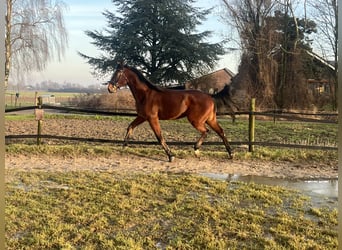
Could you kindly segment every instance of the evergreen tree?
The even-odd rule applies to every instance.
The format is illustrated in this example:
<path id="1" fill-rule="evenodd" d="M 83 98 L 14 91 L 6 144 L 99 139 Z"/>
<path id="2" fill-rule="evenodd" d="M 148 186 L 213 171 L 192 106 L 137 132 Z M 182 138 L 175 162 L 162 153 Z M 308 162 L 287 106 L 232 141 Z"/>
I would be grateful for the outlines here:
<path id="1" fill-rule="evenodd" d="M 209 43 L 205 40 L 211 35 L 211 31 L 198 32 L 196 29 L 206 18 L 210 11 L 197 8 L 192 5 L 195 1 L 191 0 L 112 0 L 117 9 L 115 12 L 106 11 L 103 13 L 108 22 L 108 28 L 102 32 L 98 31 L 86 31 L 86 34 L 93 39 L 93 44 L 103 52 L 99 57 L 92 57 L 79 53 L 94 68 L 94 74 L 102 74 L 111 73 L 116 66 L 118 61 L 123 60 L 128 64 L 136 67 L 146 74 L 149 79 L 158 84 L 177 81 L 181 83 L 193 77 L 199 72 L 205 72 L 213 68 L 220 55 L 224 55 L 224 50 L 221 43 Z"/>

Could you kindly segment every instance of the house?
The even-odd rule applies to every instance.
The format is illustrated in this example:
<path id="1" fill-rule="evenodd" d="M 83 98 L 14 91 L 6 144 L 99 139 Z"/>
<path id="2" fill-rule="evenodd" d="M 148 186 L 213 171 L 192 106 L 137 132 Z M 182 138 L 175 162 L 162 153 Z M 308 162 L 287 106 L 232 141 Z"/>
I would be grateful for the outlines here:
<path id="1" fill-rule="evenodd" d="M 235 74 L 227 68 L 224 68 L 208 74 L 187 82 L 185 84 L 185 89 L 195 89 L 212 94 L 214 94 L 219 92 L 226 86 L 224 85 L 230 84 L 231 80 L 234 76 Z"/>
<path id="2" fill-rule="evenodd" d="M 314 61 L 318 62 L 322 67 L 324 70 L 320 77 L 322 78 L 318 79 L 307 79 L 307 81 L 309 89 L 314 96 L 329 95 L 333 94 L 335 91 L 334 84 L 335 78 L 334 80 L 335 68 L 336 63 L 332 61 L 328 61 L 311 51 L 306 51 L 308 55 L 312 57 Z"/>

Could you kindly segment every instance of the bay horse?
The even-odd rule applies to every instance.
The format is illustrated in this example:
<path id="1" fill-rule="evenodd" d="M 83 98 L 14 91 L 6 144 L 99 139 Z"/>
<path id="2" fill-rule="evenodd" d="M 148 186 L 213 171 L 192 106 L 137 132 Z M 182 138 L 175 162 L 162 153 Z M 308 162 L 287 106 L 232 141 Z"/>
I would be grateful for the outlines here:
<path id="1" fill-rule="evenodd" d="M 137 117 L 129 125 L 124 140 L 124 145 L 127 145 L 129 138 L 135 128 L 147 120 L 154 133 L 159 143 L 160 143 L 168 157 L 169 163 L 175 159 L 163 136 L 161 130 L 159 120 L 169 120 L 187 117 L 188 121 L 202 134 L 194 146 L 195 153 L 197 153 L 208 131 L 206 124 L 215 131 L 222 140 L 228 153 L 230 159 L 232 159 L 232 150 L 226 138 L 223 130 L 217 121 L 215 105 L 213 99 L 210 95 L 198 90 L 173 90 L 160 87 L 155 85 L 145 78 L 142 73 L 135 68 L 119 63 L 107 87 L 109 92 L 114 93 L 119 88 L 128 85 L 136 102 Z"/>

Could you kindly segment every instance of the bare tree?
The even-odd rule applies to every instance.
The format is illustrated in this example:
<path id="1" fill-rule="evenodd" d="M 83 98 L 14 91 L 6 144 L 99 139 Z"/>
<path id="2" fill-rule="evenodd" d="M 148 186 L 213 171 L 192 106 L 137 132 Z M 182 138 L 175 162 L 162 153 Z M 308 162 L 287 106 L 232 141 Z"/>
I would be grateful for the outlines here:
<path id="1" fill-rule="evenodd" d="M 6 51 L 5 74 L 5 89 L 8 85 L 9 77 L 15 73 L 18 78 L 28 72 L 35 70 L 40 71 L 44 69 L 49 61 L 56 57 L 59 61 L 64 54 L 68 42 L 66 29 L 64 24 L 63 13 L 66 6 L 62 1 L 28 0 L 7 0 L 6 27 L 6 32 L 5 45 Z"/>
<path id="2" fill-rule="evenodd" d="M 338 71 L 337 73 L 338 49 L 338 36 L 337 32 L 338 18 L 338 8 L 336 0 L 308 0 L 308 4 L 310 8 L 309 14 L 313 17 L 317 24 L 318 32 L 318 39 L 316 39 L 318 46 L 321 50 L 321 54 L 326 61 L 333 61 L 335 70 L 333 74 L 334 82 L 334 97 L 333 95 L 335 109 L 337 106 L 337 89 L 338 85 L 337 82 Z"/>
<path id="3" fill-rule="evenodd" d="M 272 49 L 278 44 L 274 43 L 276 34 L 270 32 L 271 28 L 266 20 L 270 15 L 275 6 L 274 1 L 270 0 L 222 0 L 224 6 L 228 15 L 227 19 L 230 23 L 237 31 L 239 35 L 242 53 L 240 66 L 238 74 L 232 82 L 239 82 L 239 86 L 234 86 L 236 92 L 241 90 L 239 95 L 243 97 L 247 102 L 250 97 L 255 97 L 259 99 L 259 106 L 265 106 L 273 105 L 273 91 L 275 78 L 273 72 L 277 69 L 277 65 L 274 65 L 272 58 L 267 56 Z M 239 100 L 240 105 L 244 105 L 243 100 Z M 265 74 L 265 72 L 270 72 L 270 74 Z"/>
<path id="4" fill-rule="evenodd" d="M 258 98 L 258 107 L 298 108 L 308 106 L 310 97 L 307 88 L 304 68 L 306 63 L 302 52 L 311 48 L 306 41 L 306 36 L 315 31 L 315 24 L 309 20 L 298 18 L 295 14 L 295 4 L 300 4 L 293 0 L 222 0 L 227 11 L 230 22 L 235 28 L 239 34 L 241 43 L 242 53 L 241 60 L 238 73 L 232 81 L 233 88 L 232 89 L 239 92 L 237 96 L 243 96 L 238 100 L 240 105 L 247 105 L 241 99 L 248 101 L 251 97 Z"/>
<path id="5" fill-rule="evenodd" d="M 337 21 L 338 16 L 337 9 L 337 0 L 311 0 L 307 3 L 310 5 L 310 14 L 315 20 L 317 24 L 317 27 L 319 31 L 317 35 L 321 38 L 319 44 L 322 50 L 322 55 L 327 58 L 331 58 L 336 59 L 337 57 L 337 46 L 338 48 L 337 39 Z M 334 61 L 337 62 L 337 60 Z"/>

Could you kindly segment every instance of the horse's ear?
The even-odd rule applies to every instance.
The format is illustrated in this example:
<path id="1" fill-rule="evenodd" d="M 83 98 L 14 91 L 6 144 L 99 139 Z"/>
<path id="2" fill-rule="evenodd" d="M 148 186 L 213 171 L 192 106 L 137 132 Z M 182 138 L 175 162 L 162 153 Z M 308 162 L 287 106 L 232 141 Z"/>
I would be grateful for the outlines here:
<path id="1" fill-rule="evenodd" d="M 118 63 L 118 66 L 117 64 L 116 69 L 123 69 L 125 65 L 125 64 L 124 60 L 120 60 Z"/>
<path id="2" fill-rule="evenodd" d="M 117 63 L 117 65 L 116 69 L 118 70 L 122 69 L 124 64 L 123 65 L 123 61 L 121 61 Z"/>

